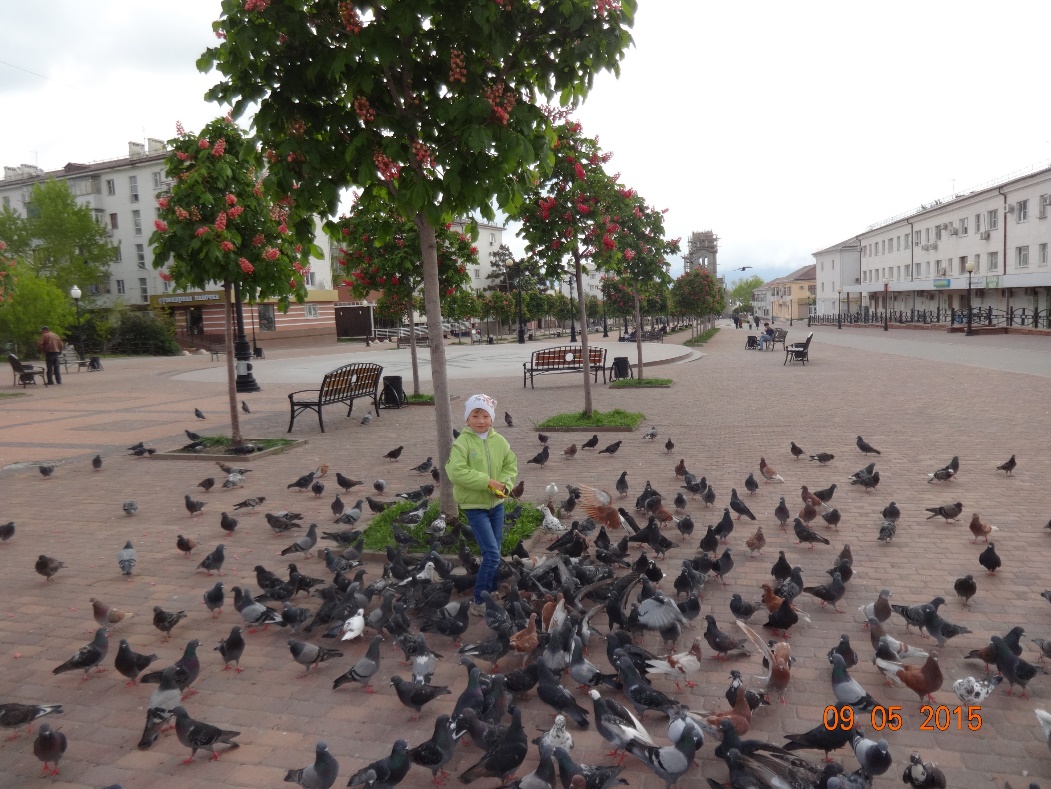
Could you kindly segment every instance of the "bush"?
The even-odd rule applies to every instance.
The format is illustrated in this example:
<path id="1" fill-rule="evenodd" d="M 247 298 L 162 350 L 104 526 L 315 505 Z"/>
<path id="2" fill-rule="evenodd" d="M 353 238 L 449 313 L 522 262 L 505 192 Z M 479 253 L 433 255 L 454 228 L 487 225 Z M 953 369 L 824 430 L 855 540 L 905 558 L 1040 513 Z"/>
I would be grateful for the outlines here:
<path id="1" fill-rule="evenodd" d="M 174 339 L 174 326 L 171 321 L 153 312 L 128 312 L 122 318 L 116 330 L 110 347 L 114 353 L 125 354 L 156 355 L 178 355 L 181 349 Z"/>
<path id="2" fill-rule="evenodd" d="M 409 501 L 399 502 L 376 516 L 367 524 L 364 533 L 365 546 L 366 550 L 381 551 L 388 546 L 395 545 L 393 538 L 393 527 L 398 516 L 413 509 L 416 505 Z M 543 522 L 543 514 L 532 504 L 522 502 L 522 514 L 515 523 L 505 522 L 501 554 L 506 557 L 520 540 L 527 540 Z M 429 539 L 426 530 L 441 511 L 437 503 L 432 503 L 426 511 L 420 523 L 412 526 L 398 526 L 418 538 L 419 544 L 409 548 L 410 553 L 425 553 Z M 478 544 L 472 539 L 467 537 L 467 543 L 473 553 L 479 554 Z M 505 501 L 505 509 L 508 513 L 515 508 L 512 498 Z M 459 549 L 454 544 L 447 552 L 454 553 Z M 460 520 L 466 524 L 466 517 L 461 512 Z"/>

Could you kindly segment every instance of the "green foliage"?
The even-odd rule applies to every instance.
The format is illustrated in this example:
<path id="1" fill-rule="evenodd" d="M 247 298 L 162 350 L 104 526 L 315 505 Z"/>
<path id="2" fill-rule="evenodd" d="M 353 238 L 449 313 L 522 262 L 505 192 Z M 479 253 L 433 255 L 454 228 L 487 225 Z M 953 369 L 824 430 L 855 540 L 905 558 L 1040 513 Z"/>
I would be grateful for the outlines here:
<path id="1" fill-rule="evenodd" d="M 368 523 L 363 535 L 366 550 L 381 551 L 396 544 L 393 539 L 393 530 L 397 517 L 414 508 L 415 504 L 405 501 L 400 501 L 376 516 Z M 505 526 L 501 550 L 502 555 L 508 555 L 520 540 L 528 540 L 543 521 L 543 514 L 531 504 L 522 501 L 522 514 L 514 524 L 505 521 Z M 425 531 L 438 515 L 440 510 L 437 503 L 432 503 L 427 509 L 419 523 L 411 526 L 399 525 L 399 527 L 413 535 L 418 541 L 417 546 L 409 550 L 413 553 L 425 553 L 431 538 Z M 472 540 L 467 541 L 473 553 L 479 553 L 477 543 Z M 505 502 L 505 510 L 510 511 L 516 506 L 511 498 Z M 466 524 L 466 517 L 461 511 L 459 519 Z M 458 548 L 454 545 L 446 552 L 455 552 Z"/>
<path id="2" fill-rule="evenodd" d="M 672 379 L 662 378 L 647 378 L 643 379 L 622 379 L 615 381 L 610 384 L 610 388 L 659 388 L 670 387 L 673 383 Z"/>
<path id="3" fill-rule="evenodd" d="M 742 307 L 748 310 L 751 310 L 753 291 L 762 286 L 764 282 L 760 276 L 755 275 L 734 280 L 729 290 L 729 296 L 730 302 L 735 308 Z"/>
<path id="4" fill-rule="evenodd" d="M 75 308 L 68 294 L 46 279 L 37 275 L 29 264 L 21 262 L 10 269 L 7 278 L 16 281 L 13 297 L 0 303 L 0 339 L 13 344 L 16 354 L 21 358 L 35 358 L 37 343 L 42 325 L 47 325 L 56 333 L 68 340 L 67 331 L 70 326 L 75 326 Z"/>
<path id="5" fill-rule="evenodd" d="M 0 211 L 0 241 L 6 244 L 6 254 L 27 264 L 37 276 L 45 278 L 59 290 L 67 294 L 75 283 L 84 293 L 82 304 L 89 304 L 94 300 L 88 293 L 88 286 L 108 280 L 110 264 L 114 258 L 114 248 L 107 240 L 105 228 L 97 222 L 90 207 L 77 201 L 65 181 L 51 179 L 33 185 L 25 219 L 8 207 Z"/>
<path id="6" fill-rule="evenodd" d="M 639 412 L 628 412 L 621 409 L 615 409 L 608 412 L 593 410 L 590 414 L 582 412 L 555 415 L 538 424 L 537 428 L 541 429 L 575 427 L 620 427 L 634 429 L 641 421 L 645 419 L 645 415 Z"/>
<path id="7" fill-rule="evenodd" d="M 151 311 L 128 311 L 121 319 L 117 327 L 110 347 L 113 353 L 132 355 L 136 354 L 168 356 L 177 355 L 182 351 L 174 339 L 175 329 L 171 320 Z"/>
<path id="8" fill-rule="evenodd" d="M 210 283 L 239 283 L 247 301 L 277 299 L 284 310 L 292 297 L 302 303 L 306 294 L 304 280 L 309 269 L 300 262 L 309 258 L 293 240 L 288 225 L 302 218 L 294 200 L 286 194 L 273 205 L 264 195 L 262 185 L 263 161 L 254 145 L 232 121 L 218 118 L 197 134 L 182 131 L 168 143 L 170 151 L 165 160 L 166 173 L 174 182 L 169 195 L 158 198 L 158 216 L 150 241 L 155 251 L 153 266 L 161 270 L 170 261 L 169 269 L 160 274 L 162 279 L 173 282 L 177 289 L 207 289 Z"/>
<path id="9" fill-rule="evenodd" d="M 724 297 L 717 279 L 705 269 L 695 268 L 688 272 L 685 272 L 676 279 L 672 287 L 675 304 L 680 315 L 701 316 L 722 313 Z"/>
<path id="10" fill-rule="evenodd" d="M 713 327 L 698 335 L 683 342 L 684 346 L 699 346 L 705 344 L 721 330 L 717 327 Z"/>

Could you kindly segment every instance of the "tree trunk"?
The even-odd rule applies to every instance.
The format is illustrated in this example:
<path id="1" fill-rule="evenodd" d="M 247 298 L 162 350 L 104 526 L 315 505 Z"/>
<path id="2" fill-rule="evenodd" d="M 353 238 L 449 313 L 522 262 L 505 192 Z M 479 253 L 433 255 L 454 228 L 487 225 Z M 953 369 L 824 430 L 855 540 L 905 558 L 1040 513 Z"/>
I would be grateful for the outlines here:
<path id="1" fill-rule="evenodd" d="M 437 436 L 437 453 L 442 482 L 440 486 L 440 509 L 448 517 L 458 517 L 458 508 L 454 499 L 452 486 L 445 472 L 445 465 L 450 457 L 452 442 L 452 418 L 446 367 L 446 356 L 442 336 L 439 277 L 435 231 L 433 226 L 425 219 L 422 213 L 418 213 L 414 219 L 420 235 L 424 278 L 424 294 L 430 350 L 432 382 L 435 401 L 435 412 Z"/>
<path id="2" fill-rule="evenodd" d="M 230 411 L 231 429 L 231 444 L 236 445 L 242 444 L 243 439 L 240 432 L 238 402 L 236 387 L 236 375 L 235 370 L 233 329 L 231 289 L 231 284 L 228 280 L 223 282 L 224 297 L 224 339 L 226 351 L 225 355 L 228 380 L 228 395 Z"/>
<path id="3" fill-rule="evenodd" d="M 413 383 L 413 393 L 417 396 L 421 394 L 420 390 L 419 371 L 417 349 L 417 338 L 415 332 L 413 297 L 410 296 L 408 311 L 410 349 Z"/>
<path id="4" fill-rule="evenodd" d="M 633 291 L 634 299 L 634 304 L 636 328 L 637 364 L 637 380 L 642 381 L 644 376 L 642 342 L 642 323 L 640 299 L 637 285 Z"/>
<path id="5" fill-rule="evenodd" d="M 590 365 L 589 340 L 586 330 L 586 310 L 583 296 L 582 269 L 579 252 L 574 251 L 575 280 L 578 296 L 578 311 L 581 329 L 580 339 L 584 364 L 584 415 L 590 416 L 593 410 L 593 406 Z"/>

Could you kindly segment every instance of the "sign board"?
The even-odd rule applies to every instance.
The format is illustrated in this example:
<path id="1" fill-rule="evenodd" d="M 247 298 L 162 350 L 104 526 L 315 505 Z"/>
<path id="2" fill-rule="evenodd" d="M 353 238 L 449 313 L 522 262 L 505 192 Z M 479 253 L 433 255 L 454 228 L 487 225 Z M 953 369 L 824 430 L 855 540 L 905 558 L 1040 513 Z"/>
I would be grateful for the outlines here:
<path id="1" fill-rule="evenodd" d="M 985 276 L 985 288 L 1000 288 L 1000 277 L 997 275 L 993 276 Z"/>
<path id="2" fill-rule="evenodd" d="M 196 294 L 183 294 L 170 296 L 158 297 L 157 302 L 162 305 L 207 302 L 220 300 L 220 295 L 211 293 L 198 293 Z"/>
<path id="3" fill-rule="evenodd" d="M 942 279 L 933 279 L 933 287 L 937 289 L 947 288 L 951 288 L 951 279 L 946 278 Z"/>

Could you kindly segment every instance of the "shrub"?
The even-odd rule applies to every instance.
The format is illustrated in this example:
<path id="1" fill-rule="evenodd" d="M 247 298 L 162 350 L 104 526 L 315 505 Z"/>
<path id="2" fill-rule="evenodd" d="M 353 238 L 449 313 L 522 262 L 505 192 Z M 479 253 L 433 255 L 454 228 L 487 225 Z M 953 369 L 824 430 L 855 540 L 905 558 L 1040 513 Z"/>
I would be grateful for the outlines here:
<path id="1" fill-rule="evenodd" d="M 174 325 L 167 319 L 152 312 L 128 312 L 122 319 L 116 330 L 110 347 L 114 353 L 152 355 L 178 355 L 180 349 L 174 338 Z"/>

